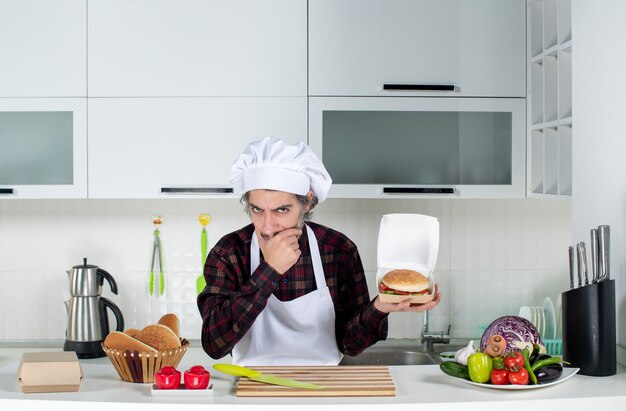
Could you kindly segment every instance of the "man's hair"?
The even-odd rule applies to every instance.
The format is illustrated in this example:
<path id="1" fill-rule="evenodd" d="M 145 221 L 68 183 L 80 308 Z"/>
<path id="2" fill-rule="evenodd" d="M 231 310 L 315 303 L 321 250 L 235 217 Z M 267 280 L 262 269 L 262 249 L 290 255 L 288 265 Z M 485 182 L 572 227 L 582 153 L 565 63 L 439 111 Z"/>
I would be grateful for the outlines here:
<path id="1" fill-rule="evenodd" d="M 308 205 L 310 206 L 310 209 L 304 213 L 303 218 L 304 221 L 310 221 L 312 217 L 314 207 L 319 203 L 317 196 L 313 195 L 312 200 L 310 203 L 305 195 L 294 194 L 299 203 L 304 207 Z M 247 192 L 242 195 L 240 199 L 240 203 L 244 205 L 244 210 L 246 214 L 250 215 L 249 192 Z M 266 191 L 278 191 L 276 190 L 266 189 Z"/>

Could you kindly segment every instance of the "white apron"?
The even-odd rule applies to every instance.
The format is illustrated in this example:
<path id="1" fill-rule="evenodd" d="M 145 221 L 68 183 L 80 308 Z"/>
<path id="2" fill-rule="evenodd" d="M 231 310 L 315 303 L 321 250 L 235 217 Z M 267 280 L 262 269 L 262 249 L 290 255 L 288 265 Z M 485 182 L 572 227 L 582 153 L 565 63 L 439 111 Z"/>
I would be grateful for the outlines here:
<path id="1" fill-rule="evenodd" d="M 281 301 L 271 294 L 266 306 L 248 331 L 232 350 L 233 364 L 249 366 L 268 365 L 337 365 L 343 356 L 337 346 L 335 335 L 335 314 L 333 302 L 325 279 L 318 244 L 312 229 L 306 226 L 317 290 L 290 301 Z M 251 276 L 260 264 L 260 251 L 256 233 L 253 233 L 251 244 Z"/>

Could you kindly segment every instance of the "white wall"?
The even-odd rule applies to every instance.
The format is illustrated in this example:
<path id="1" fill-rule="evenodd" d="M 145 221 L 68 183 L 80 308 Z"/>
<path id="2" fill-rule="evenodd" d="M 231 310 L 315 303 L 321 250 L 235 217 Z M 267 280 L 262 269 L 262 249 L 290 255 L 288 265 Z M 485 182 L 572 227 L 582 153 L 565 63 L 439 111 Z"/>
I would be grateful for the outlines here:
<path id="1" fill-rule="evenodd" d="M 0 339 L 65 339 L 66 319 L 63 301 L 69 298 L 66 270 L 81 263 L 83 257 L 111 273 L 116 279 L 120 292 L 116 297 L 108 289 L 104 295 L 119 305 L 124 313 L 127 327 L 140 327 L 157 320 L 164 312 L 176 312 L 182 319 L 182 335 L 190 339 L 199 338 L 200 320 L 195 301 L 195 281 L 200 272 L 200 226 L 196 217 L 203 212 L 212 213 L 213 220 L 208 227 L 210 247 L 221 236 L 249 222 L 237 200 L 173 200 L 0 200 Z M 313 220 L 340 230 L 353 239 L 359 248 L 367 274 L 371 293 L 375 293 L 376 247 L 380 218 L 385 213 L 403 212 L 429 214 L 439 218 L 441 231 L 440 251 L 435 274 L 444 293 L 444 300 L 431 315 L 433 329 L 442 329 L 451 323 L 453 337 L 475 337 L 481 334 L 480 327 L 505 314 L 517 314 L 520 305 L 540 305 L 547 295 L 554 300 L 568 286 L 567 249 L 571 236 L 571 209 L 569 201 L 532 199 L 520 200 L 331 200 L 319 205 Z M 165 219 L 161 227 L 166 275 L 166 296 L 148 296 L 147 288 L 152 242 L 151 216 L 159 212 Z M 391 316 L 389 337 L 414 337 L 419 335 L 421 315 L 399 313 Z"/>
<path id="2" fill-rule="evenodd" d="M 618 332 L 618 362 L 626 364 L 626 286 L 625 281 L 626 253 L 626 137 L 624 120 L 626 115 L 626 36 L 626 2 L 619 0 L 572 0 L 573 72 L 573 115 L 575 120 L 573 128 L 573 159 L 572 242 L 588 241 L 589 229 L 600 224 L 609 224 L 611 228 L 611 275 L 616 281 L 616 296 Z"/>

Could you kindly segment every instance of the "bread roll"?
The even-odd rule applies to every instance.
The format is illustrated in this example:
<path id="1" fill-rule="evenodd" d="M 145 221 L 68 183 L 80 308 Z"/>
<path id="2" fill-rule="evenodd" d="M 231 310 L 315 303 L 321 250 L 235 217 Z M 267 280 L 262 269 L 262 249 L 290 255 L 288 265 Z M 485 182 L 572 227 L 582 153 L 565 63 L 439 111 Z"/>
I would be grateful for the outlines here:
<path id="1" fill-rule="evenodd" d="M 180 337 L 180 329 L 179 331 L 180 324 L 179 319 L 176 315 L 172 313 L 169 313 L 164 315 L 159 319 L 158 324 L 164 325 L 170 328 L 177 336 L 178 337 Z"/>
<path id="2" fill-rule="evenodd" d="M 136 336 L 139 332 L 140 330 L 136 328 L 130 328 L 125 330 L 124 329 L 124 333 L 134 338 L 136 338 Z"/>
<path id="3" fill-rule="evenodd" d="M 385 285 L 392 289 L 404 292 L 419 292 L 428 288 L 429 286 L 428 278 L 416 271 L 407 269 L 397 269 L 389 272 L 383 276 L 382 281 Z"/>
<path id="4" fill-rule="evenodd" d="M 176 348 L 181 346 L 180 338 L 167 326 L 160 324 L 153 324 L 145 327 L 137 334 L 136 338 L 140 341 L 160 351 Z"/>
<path id="5" fill-rule="evenodd" d="M 116 331 L 111 331 L 107 336 L 104 341 L 104 345 L 105 347 L 122 351 L 128 350 L 132 351 L 136 350 L 140 352 L 156 352 L 156 349 L 122 332 Z"/>

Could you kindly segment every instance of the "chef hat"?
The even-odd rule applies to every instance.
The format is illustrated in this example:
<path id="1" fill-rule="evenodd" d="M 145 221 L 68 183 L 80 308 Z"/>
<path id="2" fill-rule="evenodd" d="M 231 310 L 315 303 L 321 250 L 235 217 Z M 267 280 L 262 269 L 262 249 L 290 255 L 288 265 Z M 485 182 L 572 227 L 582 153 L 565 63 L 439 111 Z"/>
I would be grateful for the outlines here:
<path id="1" fill-rule="evenodd" d="M 233 165 L 230 174 L 230 180 L 236 190 L 243 193 L 256 189 L 268 189 L 282 191 L 305 196 L 310 190 L 314 193 L 320 203 L 324 201 L 330 188 L 332 181 L 322 162 L 318 158 L 309 146 L 301 142 L 290 146 L 282 140 L 271 137 L 266 137 L 249 144 Z"/>

